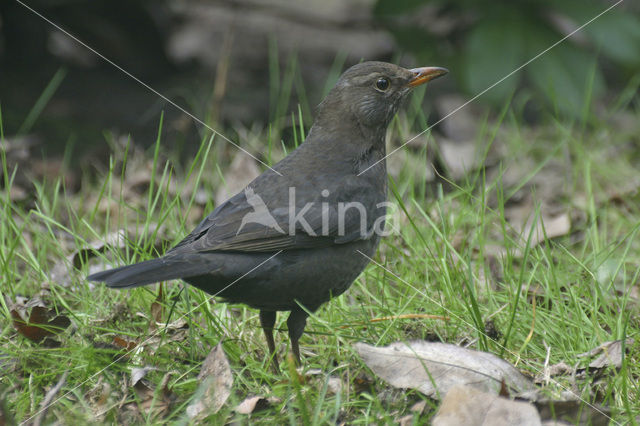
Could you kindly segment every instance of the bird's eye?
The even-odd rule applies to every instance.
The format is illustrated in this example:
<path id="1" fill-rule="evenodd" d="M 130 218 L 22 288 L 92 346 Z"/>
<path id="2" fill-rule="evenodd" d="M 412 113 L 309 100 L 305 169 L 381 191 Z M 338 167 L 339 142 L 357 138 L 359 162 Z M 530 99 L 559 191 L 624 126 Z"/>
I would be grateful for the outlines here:
<path id="1" fill-rule="evenodd" d="M 381 91 L 385 91 L 389 88 L 390 84 L 389 78 L 383 77 L 377 80 L 375 85 L 377 89 Z"/>

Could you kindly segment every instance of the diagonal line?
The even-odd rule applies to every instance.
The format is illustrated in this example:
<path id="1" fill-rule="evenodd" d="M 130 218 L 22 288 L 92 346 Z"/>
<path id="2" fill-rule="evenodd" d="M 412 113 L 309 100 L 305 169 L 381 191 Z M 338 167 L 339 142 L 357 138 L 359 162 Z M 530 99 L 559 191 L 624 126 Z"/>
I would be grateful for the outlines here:
<path id="1" fill-rule="evenodd" d="M 471 328 L 477 328 L 467 321 L 443 305 L 437 300 L 429 296 L 424 292 L 414 286 L 410 283 L 394 273 L 389 269 L 361 251 L 356 249 L 357 252 L 374 264 L 387 272 L 422 295 L 430 301 L 442 308 L 450 315 L 456 318 Z M 616 424 L 620 424 L 610 417 L 597 407 L 582 398 L 570 389 L 552 378 L 550 380 L 556 385 L 562 389 L 569 392 L 576 397 L 582 402 L 609 419 Z M 514 356 L 518 358 L 518 355 L 498 342 L 491 339 L 493 341 L 502 349 Z M 484 331 L 476 330 L 489 338 Z M 536 369 L 539 374 L 540 371 Z"/>
<path id="2" fill-rule="evenodd" d="M 407 141 L 362 171 L 357 176 L 361 175 L 401 149 L 412 141 L 421 136 L 443 121 L 456 113 L 478 98 L 530 64 L 541 57 L 560 44 L 617 6 L 625 0 L 619 0 L 592 18 L 533 57 L 494 83 L 477 94 L 472 98 L 456 108 L 430 126 Z"/>
<path id="3" fill-rule="evenodd" d="M 121 361 L 127 354 L 126 352 L 103 368 L 75 386 L 65 393 L 40 409 L 25 420 L 20 423 L 21 426 L 25 425 L 36 416 L 73 392 L 80 387 L 115 364 Z M 280 254 L 284 250 L 280 250 L 263 261 L 241 276 L 211 296 L 211 297 L 215 297 L 266 263 Z M 176 319 L 177 321 L 192 313 L 209 300 L 211 298 L 206 298 L 205 300 L 193 308 Z M 161 326 L 157 331 L 152 334 L 137 346 L 141 347 L 159 334 L 163 329 Z"/>
<path id="4" fill-rule="evenodd" d="M 18 3 L 63 33 L 67 36 L 93 53 L 153 93 L 167 102 L 186 115 L 235 147 L 268 168 L 275 173 L 281 176 L 283 175 L 233 141 L 217 131 L 200 119 L 175 102 L 135 76 L 99 52 L 52 21 L 31 7 L 20 0 L 14 0 Z"/>

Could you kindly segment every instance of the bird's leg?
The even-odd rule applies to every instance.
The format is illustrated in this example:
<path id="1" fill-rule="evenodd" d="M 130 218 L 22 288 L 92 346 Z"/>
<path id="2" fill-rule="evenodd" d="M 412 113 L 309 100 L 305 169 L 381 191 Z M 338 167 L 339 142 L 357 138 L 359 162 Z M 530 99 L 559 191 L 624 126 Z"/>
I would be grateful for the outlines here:
<path id="1" fill-rule="evenodd" d="M 301 308 L 297 306 L 291 311 L 287 321 L 288 331 L 291 343 L 292 351 L 295 357 L 298 366 L 301 365 L 299 347 L 298 341 L 303 333 L 308 315 L 309 314 Z"/>
<path id="2" fill-rule="evenodd" d="M 269 356 L 272 364 L 277 373 L 279 371 L 279 365 L 276 353 L 274 339 L 273 334 L 273 330 L 276 319 L 276 311 L 267 311 L 261 310 L 259 315 L 260 319 L 261 326 L 263 329 L 266 339 L 269 352 Z"/>

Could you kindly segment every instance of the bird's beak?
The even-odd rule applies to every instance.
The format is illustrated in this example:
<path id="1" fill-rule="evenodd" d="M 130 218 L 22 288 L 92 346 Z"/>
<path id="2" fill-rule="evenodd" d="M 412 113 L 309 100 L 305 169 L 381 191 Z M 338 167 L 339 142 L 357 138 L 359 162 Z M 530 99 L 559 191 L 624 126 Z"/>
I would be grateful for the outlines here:
<path id="1" fill-rule="evenodd" d="M 409 80 L 408 85 L 410 87 L 415 87 L 419 85 L 423 84 L 431 80 L 446 74 L 449 72 L 448 69 L 440 67 L 423 67 L 419 68 L 415 68 L 410 70 L 413 74 L 413 77 Z"/>

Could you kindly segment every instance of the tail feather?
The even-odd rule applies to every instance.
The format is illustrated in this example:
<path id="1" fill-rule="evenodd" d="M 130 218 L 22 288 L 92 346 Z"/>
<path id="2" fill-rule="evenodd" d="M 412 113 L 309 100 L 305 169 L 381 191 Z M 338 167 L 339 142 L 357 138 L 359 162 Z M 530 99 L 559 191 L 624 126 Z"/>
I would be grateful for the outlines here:
<path id="1" fill-rule="evenodd" d="M 109 287 L 124 288 L 131 288 L 150 284 L 161 281 L 182 278 L 189 275 L 196 275 L 200 272 L 204 273 L 204 271 L 194 271 L 194 264 L 181 260 L 176 260 L 164 258 L 159 258 L 96 273 L 87 277 L 88 281 L 103 282 Z"/>

